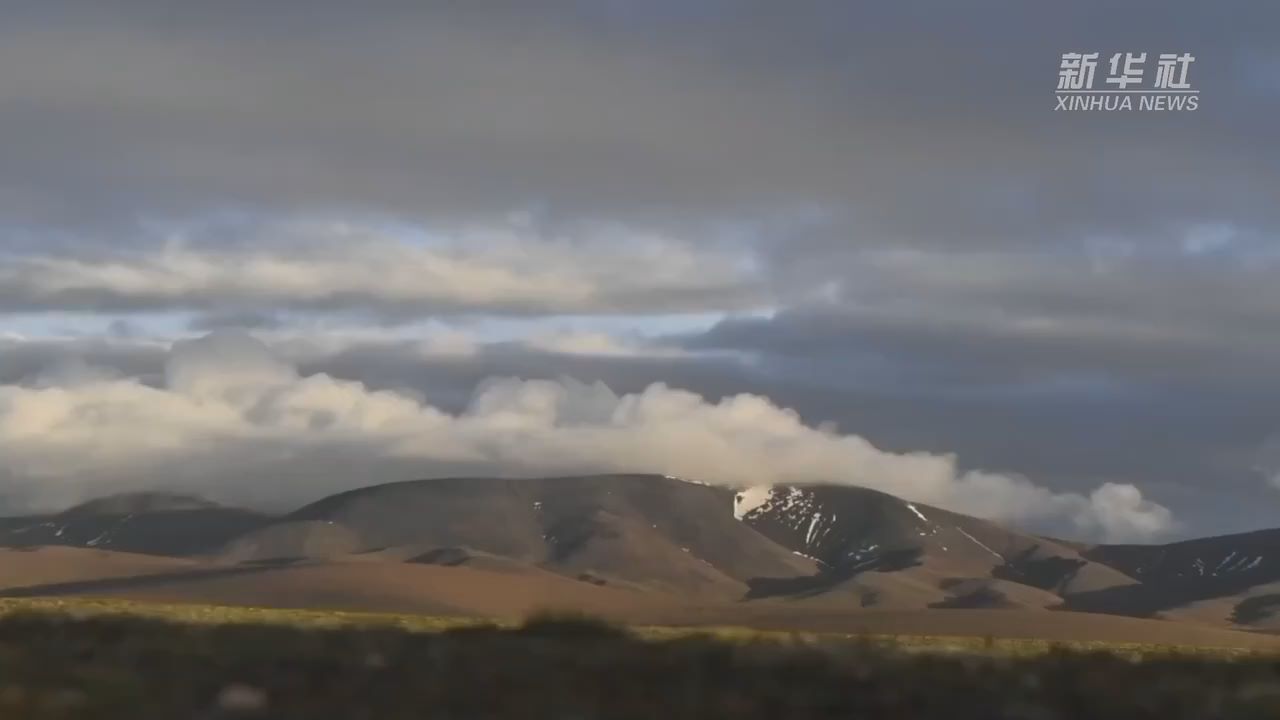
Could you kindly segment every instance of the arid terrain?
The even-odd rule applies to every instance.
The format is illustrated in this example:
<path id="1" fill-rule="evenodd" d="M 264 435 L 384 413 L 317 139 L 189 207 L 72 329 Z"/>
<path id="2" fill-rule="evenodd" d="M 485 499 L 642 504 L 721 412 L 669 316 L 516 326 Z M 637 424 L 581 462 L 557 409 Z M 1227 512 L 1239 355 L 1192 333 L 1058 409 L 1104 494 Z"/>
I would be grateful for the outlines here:
<path id="1" fill-rule="evenodd" d="M 439 479 L 380 485 L 328 497 L 279 517 L 170 494 L 150 493 L 97 499 L 56 514 L 0 520 L 0 597 L 96 597 L 146 601 L 410 613 L 514 620 L 547 610 L 582 612 L 627 624 L 728 626 L 850 634 L 961 635 L 1280 649 L 1280 637 L 1267 632 L 1280 623 L 1280 565 L 1267 556 L 1280 533 L 1262 532 L 1154 546 L 1084 545 L 1022 533 L 985 521 L 851 486 L 782 487 L 740 492 L 662 476 L 618 475 L 537 479 Z"/>

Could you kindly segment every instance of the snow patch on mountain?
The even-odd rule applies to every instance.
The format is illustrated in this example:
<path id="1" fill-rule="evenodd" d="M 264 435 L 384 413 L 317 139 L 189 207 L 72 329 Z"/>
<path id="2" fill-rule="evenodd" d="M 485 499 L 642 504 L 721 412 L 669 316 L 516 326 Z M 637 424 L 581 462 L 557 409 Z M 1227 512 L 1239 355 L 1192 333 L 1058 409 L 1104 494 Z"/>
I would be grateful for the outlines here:
<path id="1" fill-rule="evenodd" d="M 963 529 L 957 526 L 955 529 L 964 536 L 984 550 L 1002 560 L 1004 559 L 1003 555 L 995 551 L 988 546 L 977 539 Z"/>
<path id="2" fill-rule="evenodd" d="M 806 535 L 806 545 L 812 545 L 813 542 L 816 536 L 816 532 L 822 519 L 822 514 L 819 512 L 815 512 L 812 517 Z"/>
<path id="3" fill-rule="evenodd" d="M 744 521 L 766 517 L 803 535 L 805 549 L 812 550 L 835 528 L 837 518 L 835 514 L 822 512 L 814 490 L 792 486 L 788 487 L 759 487 L 746 490 L 738 494 L 735 499 L 735 517 Z"/>
<path id="4" fill-rule="evenodd" d="M 703 481 L 685 478 L 672 475 L 663 475 L 664 479 L 702 486 L 711 486 L 711 484 Z"/>
<path id="5" fill-rule="evenodd" d="M 742 520 L 749 514 L 770 502 L 773 491 L 772 486 L 758 486 L 743 490 L 735 495 L 734 510 L 735 519 Z"/>

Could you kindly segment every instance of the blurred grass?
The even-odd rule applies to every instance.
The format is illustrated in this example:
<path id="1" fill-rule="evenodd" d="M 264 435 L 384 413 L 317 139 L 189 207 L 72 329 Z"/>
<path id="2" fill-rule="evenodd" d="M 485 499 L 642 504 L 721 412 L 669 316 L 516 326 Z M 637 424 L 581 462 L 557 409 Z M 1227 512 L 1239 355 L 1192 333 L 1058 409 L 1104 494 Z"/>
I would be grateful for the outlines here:
<path id="1" fill-rule="evenodd" d="M 460 720 L 499 718 L 575 720 L 878 718 L 970 720 L 1256 719 L 1280 717 L 1280 658 L 1226 650 L 1036 642 L 964 638 L 841 636 L 761 632 L 739 628 L 625 628 L 587 617 L 552 614 L 501 625 L 460 618 L 126 602 L 110 600 L 21 599 L 0 601 L 0 720 L 307 718 L 438 718 Z"/>
<path id="2" fill-rule="evenodd" d="M 411 632 L 434 632 L 473 627 L 517 627 L 522 621 L 467 617 L 368 612 L 142 602 L 102 598 L 49 598 L 0 598 L 0 618 L 16 613 L 54 613 L 76 618 L 100 616 L 124 616 L 194 624 L 261 624 L 305 628 L 391 628 Z M 1035 656 L 1057 650 L 1105 652 L 1132 659 L 1170 654 L 1218 657 L 1246 657 L 1262 655 L 1263 651 L 1239 648 L 1190 645 L 1150 644 L 1091 641 L 1052 642 L 1040 639 L 996 638 L 988 636 L 941 636 L 813 633 L 763 630 L 731 626 L 635 626 L 627 628 L 634 637 L 662 642 L 692 636 L 704 636 L 731 643 L 771 641 L 805 645 L 823 645 L 853 642 L 871 647 L 911 652 L 976 653 L 1015 657 Z"/>

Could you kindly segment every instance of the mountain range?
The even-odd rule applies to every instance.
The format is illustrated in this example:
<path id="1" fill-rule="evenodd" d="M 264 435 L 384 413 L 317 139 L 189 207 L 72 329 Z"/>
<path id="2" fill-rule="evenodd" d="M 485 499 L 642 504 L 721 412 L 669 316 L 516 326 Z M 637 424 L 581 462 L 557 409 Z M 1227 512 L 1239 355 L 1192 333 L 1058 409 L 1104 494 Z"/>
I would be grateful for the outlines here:
<path id="1" fill-rule="evenodd" d="M 89 595 L 155 600 L 505 616 L 552 608 L 582 610 L 633 622 L 672 624 L 735 624 L 788 629 L 1018 635 L 1225 644 L 1262 644 L 1280 641 L 1268 632 L 1280 629 L 1280 529 L 1154 545 L 1088 544 L 1048 538 L 868 489 L 825 485 L 774 486 L 740 491 L 659 475 L 602 475 L 532 479 L 444 478 L 377 485 L 333 495 L 284 515 L 267 514 L 173 493 L 149 492 L 104 497 L 54 514 L 0 518 L 0 596 Z"/>

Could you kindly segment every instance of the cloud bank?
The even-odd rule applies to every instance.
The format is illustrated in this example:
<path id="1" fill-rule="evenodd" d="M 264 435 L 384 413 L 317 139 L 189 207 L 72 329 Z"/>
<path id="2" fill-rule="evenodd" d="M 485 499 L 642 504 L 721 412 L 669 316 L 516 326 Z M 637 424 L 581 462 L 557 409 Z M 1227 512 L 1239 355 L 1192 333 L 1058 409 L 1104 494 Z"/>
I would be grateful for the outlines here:
<path id="1" fill-rule="evenodd" d="M 964 512 L 1020 523 L 1057 523 L 1081 534 L 1111 540 L 1145 539 L 1169 530 L 1174 522 L 1168 509 L 1146 500 L 1134 486 L 1108 483 L 1087 494 L 1054 492 L 1015 475 L 959 470 L 954 455 L 885 452 L 859 436 L 804 424 L 797 414 L 758 395 L 742 394 L 715 401 L 658 383 L 636 393 L 618 395 L 602 383 L 494 378 L 480 384 L 464 411 L 451 414 L 422 399 L 320 374 L 304 375 L 247 334 L 222 332 L 173 345 L 162 381 L 154 384 L 71 366 L 28 383 L 0 385 L 0 452 L 6 459 L 3 482 L 13 504 L 55 505 L 116 491 L 157 487 L 200 492 L 221 500 L 285 508 L 339 490 L 378 482 L 444 474 L 534 475 L 620 471 L 665 473 L 739 487 L 776 483 L 812 482 L 862 485 Z"/>
<path id="2" fill-rule="evenodd" d="M 433 233 L 420 226 L 390 228 L 375 223 L 292 221 L 235 223 L 233 228 L 194 226 L 194 232 L 143 233 L 145 241 L 90 253 L 51 252 L 44 249 L 0 252 L 0 311 L 79 311 L 95 313 L 191 310 L 252 312 L 261 308 L 373 314 L 394 317 L 420 317 L 423 313 L 574 314 L 721 311 L 765 306 L 769 297 L 744 255 L 691 246 L 660 234 L 613 224 L 596 225 L 555 233 L 519 221 L 453 228 Z M 217 242 L 202 236 L 231 232 L 236 242 Z"/>

